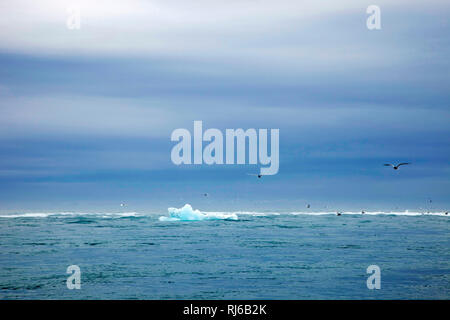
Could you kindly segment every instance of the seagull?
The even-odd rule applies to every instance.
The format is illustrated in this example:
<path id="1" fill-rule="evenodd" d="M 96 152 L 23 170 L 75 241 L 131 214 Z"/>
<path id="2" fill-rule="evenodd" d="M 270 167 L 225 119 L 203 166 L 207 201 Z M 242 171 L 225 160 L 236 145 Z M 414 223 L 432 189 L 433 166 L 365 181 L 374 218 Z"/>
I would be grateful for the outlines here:
<path id="1" fill-rule="evenodd" d="M 120 205 L 121 207 L 125 207 L 127 205 L 125 203 L 121 203 Z"/>
<path id="2" fill-rule="evenodd" d="M 412 163 L 401 163 L 395 166 L 392 164 L 384 164 L 384 166 L 392 166 L 394 170 L 398 170 L 399 167 L 403 165 L 408 165 Z"/>
<path id="3" fill-rule="evenodd" d="M 264 175 L 260 174 L 253 174 L 247 173 L 248 175 L 257 176 L 259 178 L 260 178 Z"/>

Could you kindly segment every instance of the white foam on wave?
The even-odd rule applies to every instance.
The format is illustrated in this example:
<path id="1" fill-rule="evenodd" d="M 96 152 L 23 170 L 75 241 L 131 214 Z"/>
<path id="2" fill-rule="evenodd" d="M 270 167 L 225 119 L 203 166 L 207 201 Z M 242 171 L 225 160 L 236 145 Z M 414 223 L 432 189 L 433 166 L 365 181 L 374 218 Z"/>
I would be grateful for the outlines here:
<path id="1" fill-rule="evenodd" d="M 158 219 L 161 221 L 190 221 L 213 220 L 238 220 L 238 216 L 234 213 L 216 212 L 202 212 L 196 209 L 194 210 L 190 204 L 185 204 L 182 208 L 178 209 L 179 208 L 168 208 L 169 216 L 162 216 Z"/>
<path id="2" fill-rule="evenodd" d="M 225 212 L 203 212 L 198 210 L 194 210 L 191 205 L 187 204 L 181 208 L 168 208 L 169 216 L 160 216 L 159 221 L 188 221 L 211 220 L 238 220 L 239 216 L 265 217 L 285 215 L 292 215 L 296 216 L 303 215 L 321 216 L 326 215 L 336 215 L 336 211 L 310 211 L 276 212 L 243 211 Z M 32 212 L 30 213 L 20 213 L 0 214 L 0 218 L 43 218 L 52 217 L 56 218 L 73 217 L 87 217 L 111 219 L 125 217 L 139 217 L 156 215 L 158 213 L 146 214 L 135 212 Z M 369 211 L 363 212 L 347 211 L 339 212 L 343 215 L 347 215 L 384 216 L 388 215 L 397 216 L 439 216 L 450 217 L 445 211 L 439 212 L 430 212 L 410 211 L 407 210 L 403 211 Z"/>
<path id="3" fill-rule="evenodd" d="M 407 216 L 423 216 L 421 215 L 429 216 L 450 216 L 449 214 L 446 215 L 446 212 L 426 212 L 410 211 L 407 210 L 403 211 L 390 211 L 392 212 L 384 211 L 374 211 L 370 212 L 366 211 L 363 213 L 360 211 L 356 212 L 350 211 L 338 211 L 343 215 L 384 215 Z M 282 212 L 268 212 L 246 211 L 237 211 L 233 213 L 239 216 L 243 215 L 259 217 L 263 216 L 267 216 L 292 215 L 307 215 L 318 216 L 331 215 L 335 215 L 338 213 L 335 211 L 304 211 Z"/>
<path id="4" fill-rule="evenodd" d="M 141 214 L 134 212 L 126 212 L 118 213 L 114 212 L 108 213 L 81 212 L 45 212 L 41 213 L 35 212 L 37 213 L 24 213 L 6 214 L 0 215 L 0 218 L 44 218 L 51 217 L 84 216 L 88 216 L 106 218 L 134 217 L 141 216 Z"/>
<path id="5" fill-rule="evenodd" d="M 384 215 L 407 216 L 421 216 L 425 215 L 434 216 L 450 216 L 444 212 L 411 212 L 407 210 L 405 211 L 393 211 L 389 212 L 379 211 L 367 211 L 363 213 L 361 212 L 357 212 L 347 211 L 339 212 L 343 215 Z M 289 214 L 298 215 L 336 215 L 336 212 L 292 212 Z"/>
<path id="6" fill-rule="evenodd" d="M 338 213 L 329 211 L 317 212 L 312 211 L 304 212 L 266 212 L 246 211 L 224 212 L 202 212 L 198 210 L 194 210 L 191 205 L 187 204 L 181 208 L 168 208 L 169 216 L 162 216 L 158 219 L 161 221 L 188 221 L 211 220 L 224 220 L 228 219 L 233 220 L 238 220 L 238 216 L 246 216 L 263 217 L 268 216 L 291 215 L 311 215 L 316 216 L 331 215 L 335 215 Z M 412 212 L 405 210 L 406 211 L 388 212 L 381 211 L 365 212 L 355 212 L 349 211 L 339 212 L 343 215 L 370 215 L 374 216 L 379 215 L 410 216 L 450 216 L 443 212 Z"/>
<path id="7" fill-rule="evenodd" d="M 269 216 L 273 215 L 277 216 L 281 214 L 282 213 L 276 212 L 261 212 L 243 211 L 238 211 L 233 213 L 240 215 L 258 216 Z"/>

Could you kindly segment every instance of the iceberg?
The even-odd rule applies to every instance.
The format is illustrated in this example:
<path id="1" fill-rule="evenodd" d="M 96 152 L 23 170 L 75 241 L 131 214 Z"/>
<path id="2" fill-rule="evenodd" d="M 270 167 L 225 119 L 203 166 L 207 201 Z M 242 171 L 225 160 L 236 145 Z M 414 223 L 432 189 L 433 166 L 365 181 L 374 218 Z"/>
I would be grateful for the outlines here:
<path id="1" fill-rule="evenodd" d="M 158 219 L 161 221 L 191 221 L 214 220 L 238 220 L 238 216 L 234 213 L 212 212 L 202 212 L 196 209 L 194 210 L 190 204 L 185 204 L 182 208 L 178 209 L 179 208 L 168 208 L 169 216 L 162 216 Z"/>

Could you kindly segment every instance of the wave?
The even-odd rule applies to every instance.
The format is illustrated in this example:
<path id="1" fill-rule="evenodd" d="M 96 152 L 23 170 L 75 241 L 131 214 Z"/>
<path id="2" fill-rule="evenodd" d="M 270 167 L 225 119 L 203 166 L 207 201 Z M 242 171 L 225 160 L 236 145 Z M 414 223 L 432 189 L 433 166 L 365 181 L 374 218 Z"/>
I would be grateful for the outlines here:
<path id="1" fill-rule="evenodd" d="M 119 213 L 115 212 L 109 213 L 82 212 L 47 212 L 41 213 L 35 212 L 37 213 L 24 213 L 4 214 L 0 215 L 0 218 L 39 218 L 56 217 L 54 218 L 63 217 L 81 217 L 88 216 L 86 217 L 108 218 L 134 217 L 142 216 L 142 214 L 135 212 L 127 212 Z"/>
<path id="2" fill-rule="evenodd" d="M 421 216 L 425 215 L 436 216 L 448 216 L 448 212 L 417 212 L 405 210 L 406 211 L 393 211 L 389 212 L 385 211 L 367 211 L 363 213 L 362 211 L 356 212 L 347 211 L 339 212 L 343 215 L 383 215 L 406 216 Z M 289 214 L 296 215 L 336 215 L 338 212 L 292 212 Z"/>
<path id="3" fill-rule="evenodd" d="M 403 211 L 365 211 L 364 213 L 360 211 L 356 212 L 352 211 L 338 211 L 342 215 L 382 215 L 405 216 L 450 216 L 448 212 L 426 212 L 412 211 L 407 210 Z M 259 216 L 296 215 L 311 215 L 315 216 L 330 215 L 335 215 L 338 213 L 335 211 L 295 211 L 293 212 L 239 212 L 235 212 L 236 214 L 241 215 Z"/>
<path id="4" fill-rule="evenodd" d="M 320 216 L 329 215 L 336 215 L 336 211 L 300 211 L 282 212 L 240 211 L 227 212 L 223 211 L 213 212 L 194 210 L 191 205 L 187 204 L 181 208 L 168 208 L 169 216 L 160 216 L 159 221 L 189 221 L 212 220 L 238 220 L 238 216 L 266 217 L 270 216 L 291 215 L 297 216 L 304 215 Z M 148 217 L 158 215 L 158 213 L 119 212 L 34 212 L 30 213 L 20 213 L 0 214 L 0 218 L 45 218 L 50 217 L 55 218 L 86 217 L 112 219 L 127 217 Z M 363 213 L 354 211 L 347 211 L 339 212 L 343 215 L 354 215 L 375 216 L 380 215 L 403 216 L 443 216 L 450 217 L 449 213 L 444 211 L 440 212 L 430 212 L 410 211 L 407 210 L 403 211 L 367 211 Z"/>

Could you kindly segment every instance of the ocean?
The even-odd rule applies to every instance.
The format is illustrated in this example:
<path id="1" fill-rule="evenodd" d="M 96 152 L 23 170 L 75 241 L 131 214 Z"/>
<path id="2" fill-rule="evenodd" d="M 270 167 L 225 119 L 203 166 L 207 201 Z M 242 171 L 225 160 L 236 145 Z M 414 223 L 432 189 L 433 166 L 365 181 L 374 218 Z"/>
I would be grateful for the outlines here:
<path id="1" fill-rule="evenodd" d="M 333 212 L 200 212 L 185 206 L 181 209 L 170 208 L 168 213 L 123 212 L 109 213 L 56 212 L 52 213 L 13 213 L 0 215 L 0 299 L 450 299 L 450 219 L 443 213 L 426 214 L 410 212 L 385 213 L 381 212 L 354 213 L 345 211 L 339 217 Z M 67 268 L 76 264 L 81 270 L 81 288 L 69 290 L 66 283 L 68 277 Z M 368 289 L 367 282 L 368 277 L 367 268 L 373 264 L 380 268 L 380 289 Z"/>

